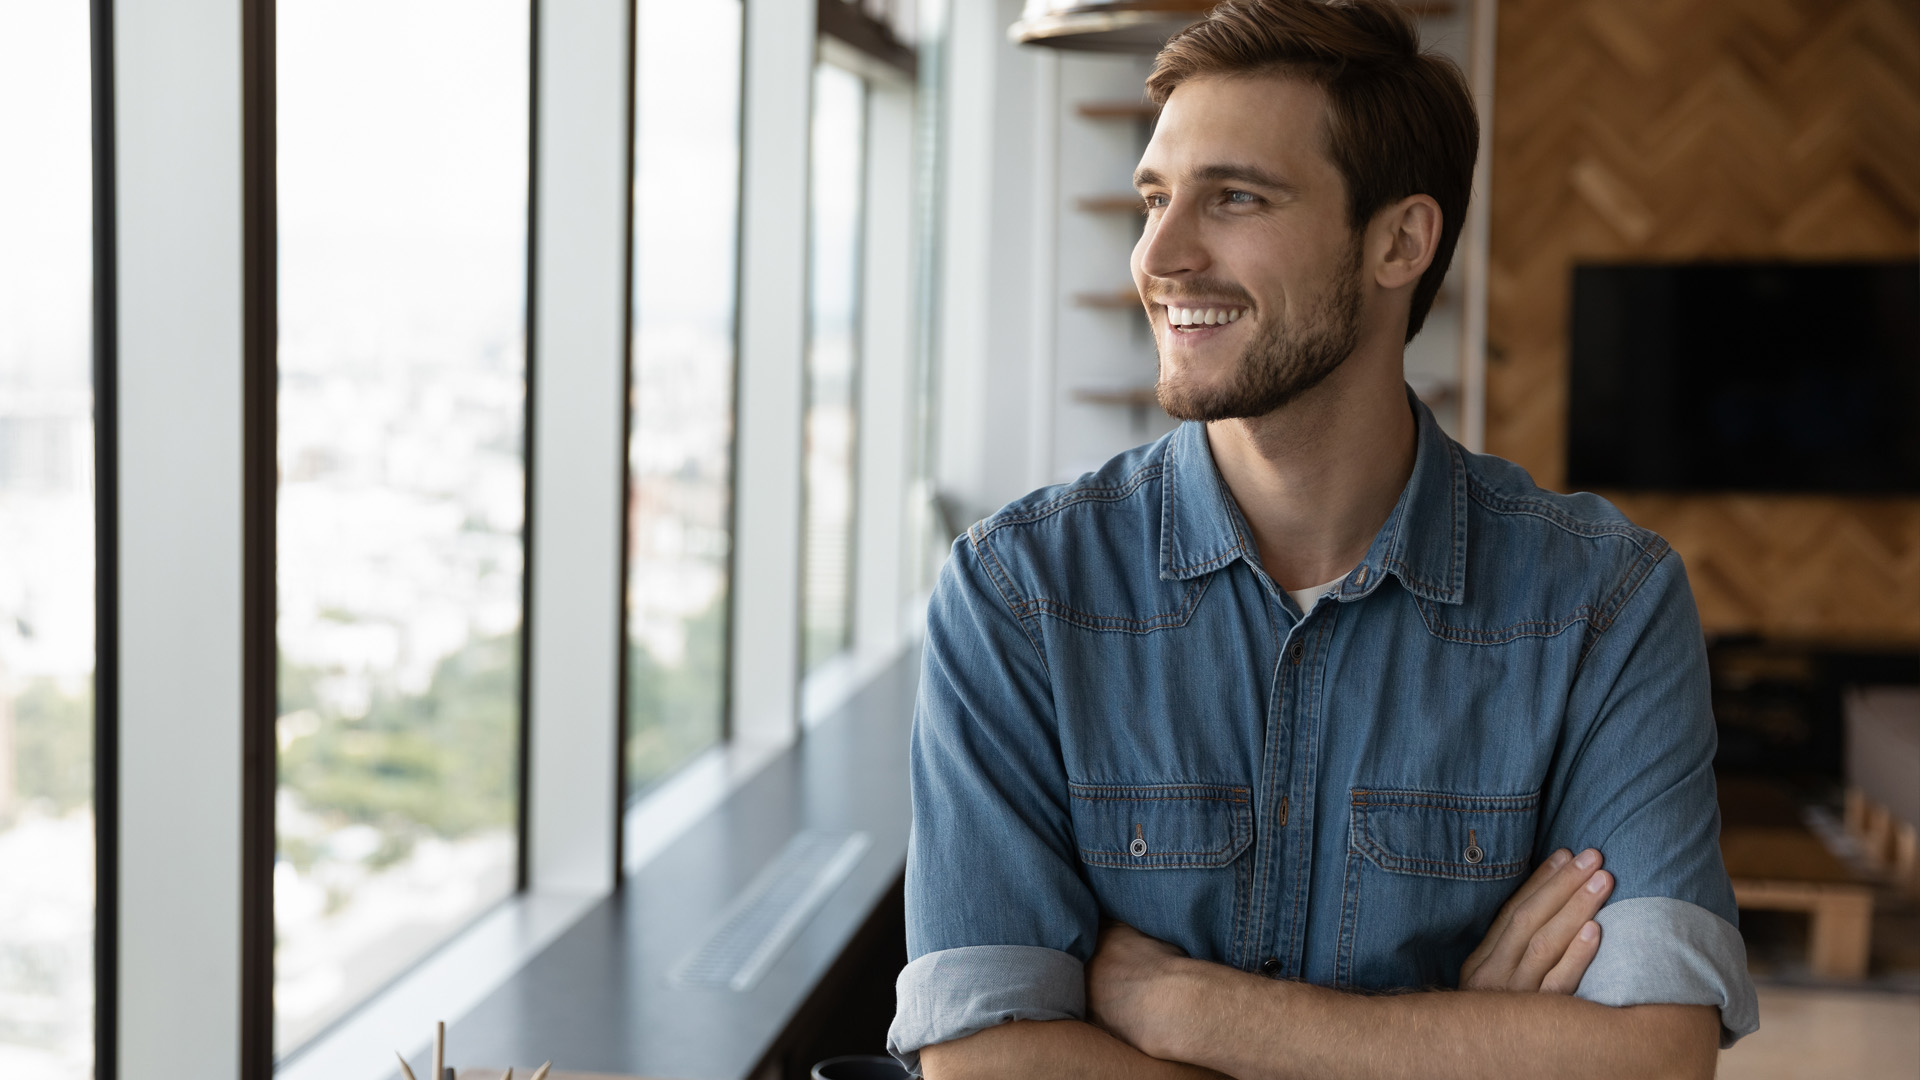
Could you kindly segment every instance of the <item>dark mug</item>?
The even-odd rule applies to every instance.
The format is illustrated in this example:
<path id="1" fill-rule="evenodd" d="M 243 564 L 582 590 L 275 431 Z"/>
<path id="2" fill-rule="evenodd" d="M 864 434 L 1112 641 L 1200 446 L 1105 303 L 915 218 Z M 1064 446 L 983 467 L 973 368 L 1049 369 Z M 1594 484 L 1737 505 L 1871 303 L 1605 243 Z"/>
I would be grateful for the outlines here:
<path id="1" fill-rule="evenodd" d="M 866 1055 L 851 1055 L 826 1059 L 815 1065 L 811 1071 L 812 1080 L 908 1080 L 909 1074 L 896 1060 L 888 1056 Z"/>

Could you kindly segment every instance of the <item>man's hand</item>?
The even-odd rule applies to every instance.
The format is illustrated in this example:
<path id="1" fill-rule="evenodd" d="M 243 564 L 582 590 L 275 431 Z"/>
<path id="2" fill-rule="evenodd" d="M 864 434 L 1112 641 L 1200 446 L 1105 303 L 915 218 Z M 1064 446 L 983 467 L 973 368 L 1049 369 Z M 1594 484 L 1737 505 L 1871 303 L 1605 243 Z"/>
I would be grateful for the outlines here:
<path id="1" fill-rule="evenodd" d="M 1573 994 L 1599 948 L 1601 928 L 1593 919 L 1614 885 L 1610 874 L 1600 869 L 1602 856 L 1592 848 L 1574 858 L 1564 849 L 1555 852 L 1513 895 L 1500 910 L 1483 942 L 1463 961 L 1459 982 L 1461 990 L 1505 990 Z"/>
<path id="2" fill-rule="evenodd" d="M 1182 1023 L 1177 977 L 1181 964 L 1192 963 L 1178 947 L 1148 936 L 1123 923 L 1107 922 L 1102 927 L 1096 951 L 1086 970 L 1088 1019 L 1146 1054 L 1162 1058 L 1171 1056 L 1163 1032 L 1171 1025 Z"/>

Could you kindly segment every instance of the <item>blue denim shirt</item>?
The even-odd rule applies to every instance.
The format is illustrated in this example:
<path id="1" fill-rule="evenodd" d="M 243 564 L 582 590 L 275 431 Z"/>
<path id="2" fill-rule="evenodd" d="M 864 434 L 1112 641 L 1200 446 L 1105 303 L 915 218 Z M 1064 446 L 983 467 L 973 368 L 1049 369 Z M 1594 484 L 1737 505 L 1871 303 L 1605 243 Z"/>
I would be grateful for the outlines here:
<path id="1" fill-rule="evenodd" d="M 1102 918 L 1118 919 L 1207 961 L 1337 988 L 1448 988 L 1506 898 L 1553 849 L 1599 848 L 1617 884 L 1599 917 L 1604 937 L 1578 994 L 1606 1004 L 1708 1003 L 1721 1009 L 1724 1045 L 1757 1028 L 1757 1009 L 1718 843 L 1713 724 L 1702 634 L 1680 557 L 1596 495 L 1543 492 L 1513 463 L 1464 451 L 1416 400 L 1417 452 L 1412 476 L 1362 562 L 1306 613 L 1263 571 L 1247 525 L 1214 465 L 1203 425 L 1190 423 L 1070 484 L 1036 491 L 977 524 L 955 544 L 932 600 L 911 755 L 914 819 L 906 882 L 908 949 L 889 1046 L 913 1069 L 920 1049 L 1012 1019 L 1084 1018 L 1084 973 Z"/>

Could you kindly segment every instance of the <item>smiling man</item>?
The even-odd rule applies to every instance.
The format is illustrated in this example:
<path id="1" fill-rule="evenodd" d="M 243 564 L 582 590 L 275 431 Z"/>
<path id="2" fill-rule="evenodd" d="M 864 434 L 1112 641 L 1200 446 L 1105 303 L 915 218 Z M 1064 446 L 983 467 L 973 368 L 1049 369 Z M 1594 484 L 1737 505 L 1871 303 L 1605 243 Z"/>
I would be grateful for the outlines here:
<path id="1" fill-rule="evenodd" d="M 1458 70 L 1420 51 L 1409 19 L 1387 0 L 1234 0 L 1172 40 L 1147 84 L 1164 109 L 1135 177 L 1146 214 L 1132 269 L 1159 347 L 1161 406 L 1187 424 L 1073 483 L 1032 493 L 975 526 L 957 542 L 932 603 L 912 757 L 915 816 L 907 883 L 909 954 L 890 1042 L 896 1055 L 930 1077 L 1711 1077 L 1720 1046 L 1758 1026 L 1730 889 L 1717 849 L 1712 727 L 1702 637 L 1680 558 L 1597 497 L 1543 492 L 1514 464 L 1464 451 L 1405 388 L 1402 357 L 1443 280 L 1467 205 L 1478 127 Z"/>

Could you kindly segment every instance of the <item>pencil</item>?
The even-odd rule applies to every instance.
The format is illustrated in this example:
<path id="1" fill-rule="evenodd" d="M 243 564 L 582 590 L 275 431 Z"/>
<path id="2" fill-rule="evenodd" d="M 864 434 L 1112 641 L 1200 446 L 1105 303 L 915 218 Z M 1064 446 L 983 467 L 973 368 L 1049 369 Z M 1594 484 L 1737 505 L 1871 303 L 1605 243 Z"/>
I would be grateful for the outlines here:
<path id="1" fill-rule="evenodd" d="M 396 1056 L 399 1060 L 400 1067 L 405 1080 L 416 1080 L 405 1058 L 396 1050 Z"/>
<path id="2" fill-rule="evenodd" d="M 550 1068 L 551 1064 L 550 1060 L 541 1066 L 532 1076 L 529 1080 L 544 1080 Z"/>
<path id="3" fill-rule="evenodd" d="M 433 1067 L 432 1080 L 444 1080 L 445 1058 L 445 1028 L 444 1021 L 436 1021 L 436 1030 L 433 1054 Z"/>

